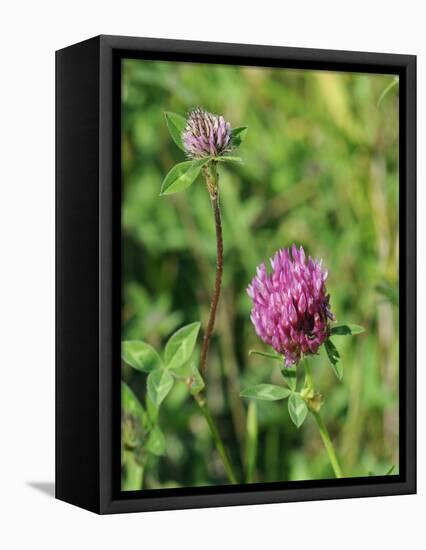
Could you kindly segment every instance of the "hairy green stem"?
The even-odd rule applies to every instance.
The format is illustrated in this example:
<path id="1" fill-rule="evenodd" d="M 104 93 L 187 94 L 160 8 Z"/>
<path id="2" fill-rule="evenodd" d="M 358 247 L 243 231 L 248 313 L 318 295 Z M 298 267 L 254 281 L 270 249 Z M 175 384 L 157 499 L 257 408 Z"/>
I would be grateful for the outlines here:
<path id="1" fill-rule="evenodd" d="M 335 450 L 328 431 L 322 418 L 319 412 L 317 412 L 310 410 L 316 422 L 330 461 L 332 467 L 336 478 L 342 478 L 343 476 L 341 468 L 339 464 Z"/>
<path id="2" fill-rule="evenodd" d="M 315 392 L 312 374 L 308 360 L 305 357 L 304 361 L 305 375 L 305 386 L 302 392 L 307 405 L 315 420 L 328 455 L 329 460 L 334 472 L 336 478 L 342 478 L 343 476 L 342 472 L 334 447 L 327 428 L 320 414 L 319 410 L 322 404 L 322 396 Z"/>
<path id="3" fill-rule="evenodd" d="M 237 480 L 235 475 L 229 458 L 223 443 L 218 429 L 214 420 L 207 407 L 206 402 L 203 396 L 197 393 L 194 397 L 209 427 L 213 440 L 221 458 L 228 478 L 232 484 L 236 484 Z"/>

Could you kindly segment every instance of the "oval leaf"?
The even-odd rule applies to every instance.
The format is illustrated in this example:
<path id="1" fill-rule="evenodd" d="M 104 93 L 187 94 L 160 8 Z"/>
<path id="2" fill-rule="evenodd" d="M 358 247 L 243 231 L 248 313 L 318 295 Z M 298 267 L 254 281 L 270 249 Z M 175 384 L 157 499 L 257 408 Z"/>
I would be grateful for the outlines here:
<path id="1" fill-rule="evenodd" d="M 216 157 L 216 161 L 217 160 L 221 162 L 228 162 L 242 164 L 243 162 L 242 158 L 241 157 L 231 156 L 219 156 L 221 157 Z"/>
<path id="2" fill-rule="evenodd" d="M 181 328 L 172 335 L 168 341 L 165 348 L 165 359 L 166 367 L 173 369 L 181 366 L 189 360 L 193 352 L 200 327 L 200 322 L 195 322 Z"/>
<path id="3" fill-rule="evenodd" d="M 172 112 L 165 112 L 166 123 L 171 136 L 176 145 L 183 151 L 185 150 L 182 140 L 182 134 L 185 128 L 186 124 L 186 119 L 180 115 Z"/>
<path id="4" fill-rule="evenodd" d="M 177 379 L 185 381 L 193 374 L 194 365 L 190 362 L 187 362 L 177 367 L 173 367 L 173 376 Z"/>
<path id="5" fill-rule="evenodd" d="M 338 351 L 330 339 L 329 339 L 324 342 L 328 358 L 335 374 L 338 379 L 341 380 L 343 376 L 343 366 L 341 360 L 340 355 Z"/>
<path id="6" fill-rule="evenodd" d="M 134 415 L 139 419 L 143 426 L 145 422 L 145 412 L 143 407 L 139 400 L 133 391 L 126 383 L 122 381 L 121 384 L 121 406 L 126 413 Z"/>
<path id="7" fill-rule="evenodd" d="M 287 384 L 292 391 L 296 391 L 297 381 L 297 376 L 296 367 L 287 367 L 284 365 L 281 370 L 283 376 Z"/>
<path id="8" fill-rule="evenodd" d="M 162 402 L 170 391 L 173 385 L 174 380 L 172 376 L 168 370 L 163 369 L 159 369 L 152 372 L 148 375 L 147 383 L 147 387 L 148 395 L 151 400 L 156 407 L 159 407 Z"/>
<path id="9" fill-rule="evenodd" d="M 124 341 L 121 345 L 121 356 L 123 361 L 138 370 L 145 372 L 150 372 L 163 366 L 162 360 L 154 348 L 148 344 L 142 341 Z"/>
<path id="10" fill-rule="evenodd" d="M 231 130 L 231 145 L 234 147 L 239 147 L 245 138 L 248 128 L 245 126 L 241 127 L 238 127 Z"/>
<path id="11" fill-rule="evenodd" d="M 307 406 L 305 402 L 300 395 L 296 394 L 292 394 L 289 399 L 288 404 L 288 408 L 291 419 L 298 429 L 302 425 L 307 415 L 308 410 Z"/>
<path id="12" fill-rule="evenodd" d="M 166 449 L 166 441 L 163 433 L 158 426 L 154 426 L 149 436 L 145 447 L 146 451 L 150 452 L 155 455 L 160 456 L 164 454 Z"/>
<path id="13" fill-rule="evenodd" d="M 273 359 L 278 361 L 281 363 L 283 363 L 283 357 L 277 354 L 260 351 L 254 350 L 249 350 L 249 355 L 257 355 L 271 359 Z"/>
<path id="14" fill-rule="evenodd" d="M 260 384 L 247 388 L 240 393 L 240 396 L 250 398 L 261 400 L 272 401 L 284 399 L 288 397 L 292 393 L 288 389 L 283 387 L 271 384 Z"/>
<path id="15" fill-rule="evenodd" d="M 182 191 L 189 187 L 195 180 L 199 174 L 202 166 L 209 162 L 210 158 L 206 157 L 195 161 L 186 161 L 175 165 L 168 173 L 163 181 L 160 192 L 160 195 L 167 195 Z"/>
<path id="16" fill-rule="evenodd" d="M 331 334 L 334 335 L 356 335 L 365 332 L 365 329 L 361 326 L 353 324 L 350 324 L 346 325 L 337 325 L 331 328 Z"/>

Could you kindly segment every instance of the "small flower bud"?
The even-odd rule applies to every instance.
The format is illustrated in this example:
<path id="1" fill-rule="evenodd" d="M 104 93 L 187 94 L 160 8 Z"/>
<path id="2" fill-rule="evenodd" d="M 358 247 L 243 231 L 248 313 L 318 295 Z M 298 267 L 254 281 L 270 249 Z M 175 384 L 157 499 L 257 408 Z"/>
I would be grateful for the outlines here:
<path id="1" fill-rule="evenodd" d="M 200 108 L 196 108 L 190 112 L 187 119 L 187 123 L 182 135 L 183 144 L 187 153 L 190 158 L 195 159 L 211 156 L 216 157 L 230 151 L 231 137 L 231 128 L 230 123 L 225 120 L 223 116 L 210 113 Z"/>

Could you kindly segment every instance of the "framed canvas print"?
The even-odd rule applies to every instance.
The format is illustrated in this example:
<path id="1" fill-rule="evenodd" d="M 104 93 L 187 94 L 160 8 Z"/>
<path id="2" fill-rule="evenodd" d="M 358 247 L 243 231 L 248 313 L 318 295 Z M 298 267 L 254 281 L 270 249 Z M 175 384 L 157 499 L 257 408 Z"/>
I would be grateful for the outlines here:
<path id="1" fill-rule="evenodd" d="M 99 513 L 107 513 L 415 493 L 416 485 L 415 309 L 416 61 L 414 56 L 104 36 L 97 37 L 56 52 L 57 182 L 56 497 Z"/>

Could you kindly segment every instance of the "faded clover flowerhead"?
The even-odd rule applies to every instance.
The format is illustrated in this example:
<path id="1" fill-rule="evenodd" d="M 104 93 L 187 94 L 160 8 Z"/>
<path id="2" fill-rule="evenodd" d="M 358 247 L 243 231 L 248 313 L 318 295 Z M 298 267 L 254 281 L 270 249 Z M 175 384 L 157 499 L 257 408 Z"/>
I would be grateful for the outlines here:
<path id="1" fill-rule="evenodd" d="M 335 319 L 329 308 L 330 295 L 326 291 L 325 282 L 329 273 L 322 266 L 322 260 L 314 260 L 310 257 L 306 258 L 303 246 L 298 249 L 293 243 L 291 256 L 288 249 L 281 249 L 271 259 L 272 273 L 268 274 L 264 262 L 257 269 L 257 275 L 247 289 L 248 294 L 253 302 L 251 318 L 257 334 L 264 342 L 270 345 L 279 353 L 284 355 L 285 365 L 289 367 L 299 362 L 302 355 L 316 354 L 318 349 L 330 335 L 329 320 Z"/>
<path id="2" fill-rule="evenodd" d="M 187 122 L 184 130 L 182 134 L 182 141 L 188 157 L 195 159 L 211 156 L 217 157 L 231 150 L 231 124 L 225 120 L 223 116 L 210 113 L 198 107 L 192 110 L 187 117 Z"/>

